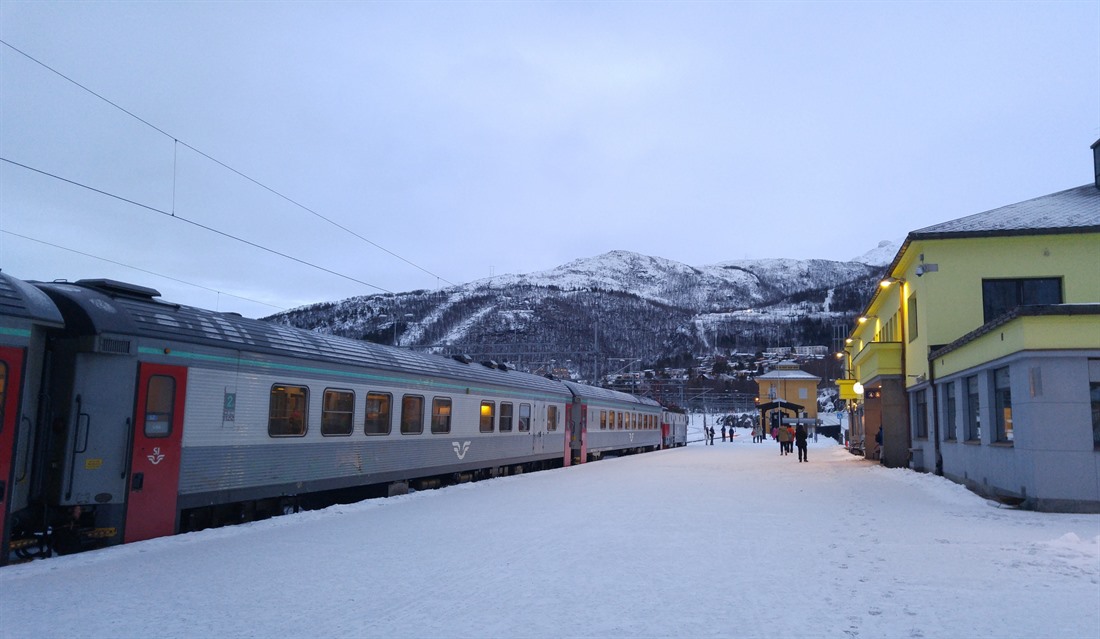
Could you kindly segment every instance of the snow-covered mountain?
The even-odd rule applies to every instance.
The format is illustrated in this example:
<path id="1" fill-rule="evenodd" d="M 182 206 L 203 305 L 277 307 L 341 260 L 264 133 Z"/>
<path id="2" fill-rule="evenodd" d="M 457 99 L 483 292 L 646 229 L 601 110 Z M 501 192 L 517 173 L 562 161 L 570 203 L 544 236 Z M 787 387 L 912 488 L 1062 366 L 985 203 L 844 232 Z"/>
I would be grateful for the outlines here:
<path id="1" fill-rule="evenodd" d="M 611 358 L 635 358 L 650 366 L 690 363 L 695 357 L 723 350 L 756 351 L 771 346 L 830 345 L 835 324 L 848 324 L 871 294 L 882 267 L 858 261 L 764 259 L 731 261 L 696 267 L 671 260 L 625 251 L 614 251 L 593 257 L 580 259 L 546 271 L 520 275 L 502 275 L 440 290 L 366 296 L 300 308 L 273 316 L 272 320 L 333 334 L 444 352 L 463 352 L 478 358 L 597 362 Z"/>
<path id="2" fill-rule="evenodd" d="M 901 247 L 903 240 L 881 240 L 876 247 L 867 252 L 862 255 L 852 258 L 852 262 L 858 262 L 874 266 L 885 266 L 889 265 Z"/>

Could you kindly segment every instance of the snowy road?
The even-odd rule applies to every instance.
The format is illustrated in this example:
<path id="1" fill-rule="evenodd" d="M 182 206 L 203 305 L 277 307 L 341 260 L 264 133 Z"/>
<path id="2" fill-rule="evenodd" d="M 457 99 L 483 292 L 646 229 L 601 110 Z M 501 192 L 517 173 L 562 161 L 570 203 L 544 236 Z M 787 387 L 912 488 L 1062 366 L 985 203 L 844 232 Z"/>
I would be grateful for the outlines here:
<path id="1" fill-rule="evenodd" d="M 1044 514 L 1001 509 L 941 478 L 881 467 L 855 458 L 838 447 L 811 443 L 809 464 L 778 455 L 778 446 L 741 437 L 733 444 L 702 445 L 392 498 L 0 569 L 0 637 L 480 637 L 1047 637 L 1095 639 L 1100 635 L 1100 516 Z"/>

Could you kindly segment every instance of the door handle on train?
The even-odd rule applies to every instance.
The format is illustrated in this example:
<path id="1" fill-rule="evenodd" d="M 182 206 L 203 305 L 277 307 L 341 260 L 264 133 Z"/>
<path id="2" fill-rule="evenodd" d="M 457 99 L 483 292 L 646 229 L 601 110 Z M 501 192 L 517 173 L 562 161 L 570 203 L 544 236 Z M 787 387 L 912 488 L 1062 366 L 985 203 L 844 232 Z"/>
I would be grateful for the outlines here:
<path id="1" fill-rule="evenodd" d="M 132 479 L 131 490 L 135 492 L 141 491 L 143 487 L 144 477 L 144 473 L 139 472 L 134 474 Z"/>

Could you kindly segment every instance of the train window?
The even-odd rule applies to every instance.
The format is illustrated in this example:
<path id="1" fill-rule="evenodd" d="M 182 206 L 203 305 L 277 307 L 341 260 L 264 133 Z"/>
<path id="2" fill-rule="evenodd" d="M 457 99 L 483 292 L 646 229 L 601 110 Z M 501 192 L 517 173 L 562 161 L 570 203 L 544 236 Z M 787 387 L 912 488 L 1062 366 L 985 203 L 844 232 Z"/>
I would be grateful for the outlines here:
<path id="1" fill-rule="evenodd" d="M 624 424 L 624 420 L 623 413 L 618 411 L 617 416 L 617 428 L 621 430 L 622 429 L 623 429 Z"/>
<path id="2" fill-rule="evenodd" d="M 600 413 L 600 422 L 599 420 L 601 430 L 607 430 L 607 410 L 601 410 Z"/>
<path id="3" fill-rule="evenodd" d="M 524 432 L 530 431 L 531 419 L 531 405 L 525 403 L 520 405 L 519 409 L 518 428 L 519 431 Z"/>
<path id="4" fill-rule="evenodd" d="M 513 404 L 509 402 L 501 402 L 500 406 L 499 425 L 499 432 L 511 432 L 513 428 Z"/>
<path id="5" fill-rule="evenodd" d="M 365 435 L 389 435 L 391 426 L 391 408 L 392 398 L 390 394 L 384 393 L 368 393 L 366 402 Z"/>
<path id="6" fill-rule="evenodd" d="M 302 386 L 277 385 L 272 386 L 270 395 L 269 412 L 269 436 L 275 437 L 294 436 L 304 436 L 307 430 L 308 400 L 309 388 Z"/>
<path id="7" fill-rule="evenodd" d="M 423 428 L 424 398 L 420 396 L 404 395 L 402 403 L 401 428 L 401 434 L 422 434 Z"/>
<path id="8" fill-rule="evenodd" d="M 161 375 L 154 375 L 149 378 L 146 393 L 144 431 L 145 436 L 152 438 L 168 437 L 171 432 L 171 428 L 175 391 L 175 379 L 169 376 Z"/>
<path id="9" fill-rule="evenodd" d="M 549 431 L 553 431 L 557 430 L 558 424 L 558 411 L 557 406 L 553 405 L 547 406 L 547 428 Z"/>
<path id="10" fill-rule="evenodd" d="M 495 406 L 494 402 L 488 401 L 482 401 L 480 408 L 480 432 L 494 432 L 494 412 Z"/>
<path id="11" fill-rule="evenodd" d="M 354 393 L 348 390 L 326 389 L 323 396 L 322 411 L 321 434 L 325 436 L 346 436 L 352 434 L 353 427 Z"/>
<path id="12" fill-rule="evenodd" d="M 431 432 L 437 434 L 445 434 L 450 433 L 451 425 L 451 398 L 435 397 L 433 399 Z"/>

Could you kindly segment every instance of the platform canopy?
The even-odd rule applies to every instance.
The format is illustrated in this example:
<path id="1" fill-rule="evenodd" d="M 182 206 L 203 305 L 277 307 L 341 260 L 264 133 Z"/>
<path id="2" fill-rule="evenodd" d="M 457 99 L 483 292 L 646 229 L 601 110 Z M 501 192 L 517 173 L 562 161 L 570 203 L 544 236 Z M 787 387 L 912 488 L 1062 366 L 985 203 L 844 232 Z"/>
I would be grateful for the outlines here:
<path id="1" fill-rule="evenodd" d="M 783 410 L 789 410 L 800 411 L 804 410 L 805 406 L 782 399 L 777 399 L 764 404 L 760 404 L 756 407 L 763 412 L 776 409 Z"/>

